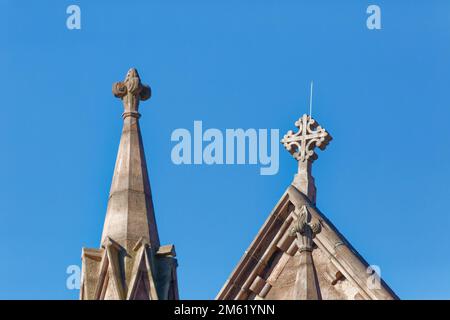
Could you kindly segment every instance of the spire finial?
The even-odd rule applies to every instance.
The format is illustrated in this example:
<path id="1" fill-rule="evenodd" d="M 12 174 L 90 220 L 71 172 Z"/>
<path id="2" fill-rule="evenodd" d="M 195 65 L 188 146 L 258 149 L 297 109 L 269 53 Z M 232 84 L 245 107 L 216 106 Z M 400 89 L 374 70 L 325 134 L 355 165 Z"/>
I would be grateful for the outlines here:
<path id="1" fill-rule="evenodd" d="M 311 174 L 312 164 L 318 157 L 314 150 L 317 146 L 323 151 L 332 139 L 332 138 L 328 132 L 323 128 L 310 116 L 304 114 L 300 119 L 295 122 L 295 125 L 299 130 L 295 133 L 290 129 L 281 141 L 286 149 L 289 151 L 298 162 L 298 172 L 294 179 L 293 184 L 302 192 L 315 204 L 316 191 L 314 183 L 314 179 Z"/>
<path id="2" fill-rule="evenodd" d="M 124 109 L 123 118 L 130 116 L 138 118 L 140 117 L 138 110 L 140 100 L 141 101 L 145 101 L 151 97 L 151 88 L 147 85 L 143 85 L 136 69 L 135 68 L 131 68 L 126 75 L 125 80 L 121 82 L 117 82 L 113 84 L 112 91 L 115 96 L 123 100 Z"/>
<path id="3" fill-rule="evenodd" d="M 140 101 L 149 99 L 151 94 L 150 87 L 142 84 L 137 69 L 131 68 L 122 82 L 114 83 L 112 90 L 114 95 L 122 100 L 124 108 L 122 133 L 111 186 L 102 238 L 102 245 L 108 236 L 125 248 L 132 248 L 141 236 L 156 251 L 159 247 L 159 238 L 156 223 L 143 143 L 138 119 L 140 115 L 138 109 Z"/>
<path id="4" fill-rule="evenodd" d="M 83 249 L 83 262 L 80 295 L 81 299 L 108 299 L 115 300 L 120 299 L 135 300 L 178 299 L 178 289 L 176 272 L 177 262 L 173 245 L 160 245 L 149 180 L 142 137 L 140 129 L 138 108 L 140 100 L 147 100 L 150 96 L 150 87 L 143 85 L 135 68 L 129 70 L 124 81 L 113 84 L 112 90 L 115 96 L 121 98 L 124 106 L 123 125 L 106 211 L 106 215 L 101 240 L 101 249 Z"/>

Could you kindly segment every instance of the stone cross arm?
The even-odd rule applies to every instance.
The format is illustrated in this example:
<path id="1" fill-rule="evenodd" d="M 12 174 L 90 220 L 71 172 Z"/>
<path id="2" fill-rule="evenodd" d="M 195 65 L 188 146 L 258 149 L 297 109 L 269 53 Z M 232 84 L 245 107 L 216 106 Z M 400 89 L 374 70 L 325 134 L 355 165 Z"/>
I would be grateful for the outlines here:
<path id="1" fill-rule="evenodd" d="M 314 150 L 316 146 L 323 151 L 332 139 L 331 135 L 312 118 L 305 114 L 295 122 L 295 125 L 299 130 L 295 133 L 290 129 L 281 141 L 286 149 L 290 152 L 297 161 L 310 161 L 312 162 L 317 159 L 317 155 Z"/>

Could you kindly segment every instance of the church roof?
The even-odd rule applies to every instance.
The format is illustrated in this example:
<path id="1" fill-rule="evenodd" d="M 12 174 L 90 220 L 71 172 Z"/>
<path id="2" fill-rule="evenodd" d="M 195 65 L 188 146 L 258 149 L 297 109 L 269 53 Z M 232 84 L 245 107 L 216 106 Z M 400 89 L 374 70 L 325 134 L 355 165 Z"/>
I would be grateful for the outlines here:
<path id="1" fill-rule="evenodd" d="M 399 299 L 396 295 L 383 280 L 378 278 L 368 269 L 369 265 L 318 208 L 301 192 L 291 185 L 287 189 L 242 257 L 219 293 L 217 299 L 225 300 L 236 299 L 292 299 L 298 267 L 297 246 L 295 238 L 291 236 L 290 231 L 296 220 L 294 212 L 295 208 L 307 207 L 313 219 L 319 221 L 322 227 L 321 231 L 314 239 L 313 261 L 318 280 L 321 299 Z"/>
<path id="2" fill-rule="evenodd" d="M 399 299 L 396 295 L 378 275 L 376 268 L 369 265 L 336 228 L 316 206 L 316 189 L 311 172 L 313 161 L 317 159 L 314 148 L 325 149 L 331 138 L 327 131 L 308 115 L 303 115 L 295 124 L 299 130 L 295 133 L 289 130 L 281 142 L 298 162 L 298 171 L 292 183 L 284 193 L 217 296 L 220 300 L 241 299 L 292 299 L 296 300 L 337 299 L 341 300 L 358 299 Z"/>

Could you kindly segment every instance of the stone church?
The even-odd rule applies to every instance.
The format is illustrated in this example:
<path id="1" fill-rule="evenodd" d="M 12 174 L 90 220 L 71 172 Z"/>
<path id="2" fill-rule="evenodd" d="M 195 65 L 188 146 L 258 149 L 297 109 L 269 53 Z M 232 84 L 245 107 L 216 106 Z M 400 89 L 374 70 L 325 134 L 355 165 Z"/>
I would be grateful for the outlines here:
<path id="1" fill-rule="evenodd" d="M 317 159 L 316 148 L 324 150 L 332 139 L 329 133 L 308 115 L 304 115 L 294 123 L 298 131 L 288 131 L 281 142 L 298 163 L 298 171 L 224 285 L 216 297 L 220 300 L 275 300 L 279 299 L 294 300 L 311 300 L 330 299 L 349 300 L 360 299 L 364 300 L 399 299 L 385 282 L 377 276 L 367 263 L 316 206 L 316 189 L 311 171 L 313 162 Z M 178 299 L 177 262 L 174 245 L 160 245 L 139 122 L 139 103 L 150 98 L 151 90 L 149 86 L 143 85 L 136 69 L 130 69 L 124 81 L 113 84 L 113 94 L 123 101 L 123 127 L 108 202 L 100 248 L 83 248 L 80 299 L 87 300 L 110 299 L 144 299 L 153 300 Z"/>

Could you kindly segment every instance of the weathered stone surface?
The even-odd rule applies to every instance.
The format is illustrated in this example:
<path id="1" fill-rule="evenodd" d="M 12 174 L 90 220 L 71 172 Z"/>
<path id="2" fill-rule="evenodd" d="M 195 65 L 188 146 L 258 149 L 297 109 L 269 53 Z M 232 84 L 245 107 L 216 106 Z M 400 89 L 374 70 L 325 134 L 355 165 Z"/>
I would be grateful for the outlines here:
<path id="1" fill-rule="evenodd" d="M 317 158 L 313 148 L 318 147 L 323 150 L 332 137 L 312 119 L 305 115 L 296 122 L 299 131 L 295 134 L 290 130 L 281 141 L 299 163 L 299 170 L 290 186 L 286 190 L 219 293 L 217 299 L 369 299 L 399 299 L 381 278 L 378 286 L 372 286 L 371 275 L 366 271 L 369 265 L 316 207 L 316 190 L 311 173 L 312 162 Z"/>
<path id="2" fill-rule="evenodd" d="M 312 252 L 314 248 L 313 241 L 314 237 L 321 231 L 321 226 L 319 221 L 311 222 L 311 215 L 306 206 L 303 206 L 299 211 L 294 208 L 294 214 L 297 216 L 290 234 L 296 237 L 296 243 L 299 254 L 299 262 L 293 295 L 293 299 L 298 300 L 317 300 L 321 299 L 321 295 L 315 267 L 312 256 Z"/>
<path id="3" fill-rule="evenodd" d="M 289 186 L 228 279 L 219 293 L 216 299 L 296 299 L 294 291 L 299 270 L 306 270 L 305 275 L 314 270 L 316 274 L 321 299 L 372 299 L 376 300 L 393 299 L 399 299 L 382 279 L 379 287 L 371 288 L 370 283 L 370 275 L 366 272 L 369 265 L 327 219 L 310 201 L 307 197 L 293 186 Z M 312 247 L 311 260 L 301 260 L 301 254 L 298 249 L 296 238 L 290 235 L 292 229 L 296 223 L 296 215 L 292 206 L 299 211 L 306 205 L 311 215 L 311 221 L 320 221 L 321 231 L 314 237 Z M 267 292 L 263 295 L 254 295 L 250 288 L 254 280 L 258 276 L 265 280 Z M 311 276 L 309 283 L 314 283 Z"/>
<path id="4" fill-rule="evenodd" d="M 290 129 L 281 141 L 285 147 L 293 156 L 298 162 L 298 171 L 295 176 L 292 184 L 299 190 L 309 197 L 312 203 L 316 204 L 316 188 L 314 183 L 314 179 L 312 175 L 312 164 L 318 157 L 314 150 L 316 146 L 323 151 L 332 139 L 331 135 L 314 120 L 309 116 L 305 114 L 295 122 L 295 125 L 299 130 L 295 133 Z"/>
<path id="5" fill-rule="evenodd" d="M 128 242 L 134 244 L 142 237 L 154 248 L 159 248 L 159 239 L 154 212 L 145 156 L 139 124 L 139 101 L 150 98 L 150 87 L 142 85 L 136 69 L 130 69 L 124 81 L 114 84 L 112 93 L 121 98 L 124 106 L 123 121 L 123 128 L 112 181 L 102 239 L 102 243 L 109 237 L 128 249 Z"/>
<path id="6" fill-rule="evenodd" d="M 82 258 L 83 265 L 80 295 L 81 299 L 178 299 L 178 291 L 176 271 L 177 263 L 175 256 L 175 249 L 173 245 L 160 246 L 158 232 L 155 218 L 151 192 L 139 123 L 139 102 L 150 98 L 151 92 L 150 87 L 142 84 L 136 69 L 130 69 L 124 81 L 113 84 L 113 92 L 115 96 L 121 98 L 124 106 L 123 121 L 123 128 L 112 181 L 100 249 L 83 249 Z"/>

